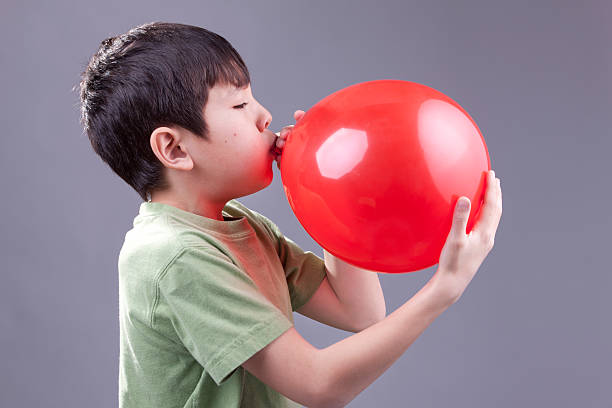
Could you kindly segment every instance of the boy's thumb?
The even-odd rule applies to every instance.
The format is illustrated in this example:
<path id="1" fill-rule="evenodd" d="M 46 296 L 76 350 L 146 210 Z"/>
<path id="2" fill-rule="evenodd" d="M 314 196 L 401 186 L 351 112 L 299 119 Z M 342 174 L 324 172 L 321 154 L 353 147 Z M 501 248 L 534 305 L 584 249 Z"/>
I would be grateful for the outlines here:
<path id="1" fill-rule="evenodd" d="M 452 225 L 452 229 L 454 234 L 465 234 L 468 220 L 470 212 L 470 205 L 471 203 L 468 197 L 462 196 L 458 199 L 454 213 Z"/>

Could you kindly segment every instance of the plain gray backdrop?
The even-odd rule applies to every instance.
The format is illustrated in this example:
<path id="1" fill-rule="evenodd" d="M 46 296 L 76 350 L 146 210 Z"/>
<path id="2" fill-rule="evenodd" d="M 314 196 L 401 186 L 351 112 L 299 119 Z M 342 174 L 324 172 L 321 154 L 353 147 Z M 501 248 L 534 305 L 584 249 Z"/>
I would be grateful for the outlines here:
<path id="1" fill-rule="evenodd" d="M 198 25 L 219 33 L 232 43 L 250 68 L 254 96 L 273 114 L 272 131 L 293 123 L 293 111 L 308 108 L 330 93 L 359 82 L 380 79 L 412 80 L 432 87 L 456 100 L 475 120 L 483 134 L 503 192 L 503 212 L 494 247 L 460 300 L 429 326 L 398 361 L 351 402 L 349 407 L 612 407 L 612 331 L 609 314 L 612 285 L 610 261 L 611 187 L 611 33 L 612 4 L 608 1 L 359 1 L 218 1 L 31 1 L 2 0 L 0 15 L 1 117 L 2 144 L 0 156 L 2 278 L 0 285 L 0 407 L 108 407 L 117 405 L 119 342 L 117 258 L 124 237 L 138 211 L 141 198 L 96 156 L 78 122 L 78 95 L 71 89 L 102 39 L 149 21 L 167 21 Z M 324 252 L 297 221 L 284 194 L 277 166 L 271 186 L 239 201 L 271 218 L 288 237 L 322 257 Z M 434 267 L 411 274 L 380 274 L 389 314 L 409 299 L 436 272 Z M 295 314 L 297 331 L 320 349 L 353 335 Z"/>

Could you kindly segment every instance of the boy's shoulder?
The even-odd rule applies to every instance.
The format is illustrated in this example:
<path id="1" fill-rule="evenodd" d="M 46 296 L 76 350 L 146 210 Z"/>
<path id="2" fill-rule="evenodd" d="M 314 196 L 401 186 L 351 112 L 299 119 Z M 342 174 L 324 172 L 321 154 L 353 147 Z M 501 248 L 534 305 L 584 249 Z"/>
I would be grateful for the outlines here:
<path id="1" fill-rule="evenodd" d="M 179 239 L 176 227 L 172 226 L 165 214 L 150 216 L 151 215 L 143 216 L 142 211 L 134 219 L 132 228 L 125 235 L 124 240 L 119 253 L 118 264 L 120 275 L 127 275 L 133 270 L 141 271 L 138 275 L 142 276 L 143 271 L 153 271 L 159 268 L 161 265 L 166 264 L 177 254 L 183 249 L 183 244 Z"/>

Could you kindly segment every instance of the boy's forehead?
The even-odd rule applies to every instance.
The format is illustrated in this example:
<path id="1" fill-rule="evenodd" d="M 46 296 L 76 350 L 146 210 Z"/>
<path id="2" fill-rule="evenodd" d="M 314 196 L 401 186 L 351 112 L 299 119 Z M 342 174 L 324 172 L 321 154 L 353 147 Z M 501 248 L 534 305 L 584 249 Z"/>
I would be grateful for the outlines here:
<path id="1" fill-rule="evenodd" d="M 250 87 L 250 83 L 247 87 L 243 88 L 236 87 L 235 85 L 229 84 L 231 85 L 223 84 L 216 84 L 211 88 L 210 92 L 216 94 L 223 99 L 229 99 L 234 97 L 249 89 Z"/>

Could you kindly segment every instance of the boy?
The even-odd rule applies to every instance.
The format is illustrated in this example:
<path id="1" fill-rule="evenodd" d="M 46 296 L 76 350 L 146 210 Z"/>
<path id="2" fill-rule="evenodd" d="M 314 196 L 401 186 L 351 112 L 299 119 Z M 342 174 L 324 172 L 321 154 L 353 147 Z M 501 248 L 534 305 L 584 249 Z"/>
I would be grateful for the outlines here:
<path id="1" fill-rule="evenodd" d="M 435 275 L 414 297 L 387 317 L 377 274 L 352 267 L 325 252 L 325 261 L 286 238 L 273 222 L 234 199 L 264 189 L 273 179 L 272 162 L 279 159 L 290 125 L 276 135 L 267 129 L 273 117 L 251 94 L 249 72 L 235 49 L 221 36 L 199 27 L 157 22 L 136 27 L 122 35 L 104 40 L 84 71 L 80 82 L 81 119 L 95 152 L 144 199 L 119 255 L 120 341 L 119 407 L 286 407 L 300 403 L 310 407 L 342 407 L 381 375 L 444 310 L 457 301 L 491 248 L 501 213 L 501 189 L 493 172 L 488 173 L 486 199 L 478 225 L 469 235 L 465 234 L 470 202 L 463 198 L 467 208 L 456 207 L 454 220 Z M 293 327 L 293 311 L 356 334 L 320 350 L 306 342 Z M 348 295 L 353 290 L 364 297 L 362 307 Z M 294 119 L 299 120 L 304 111 L 296 111 Z"/>

